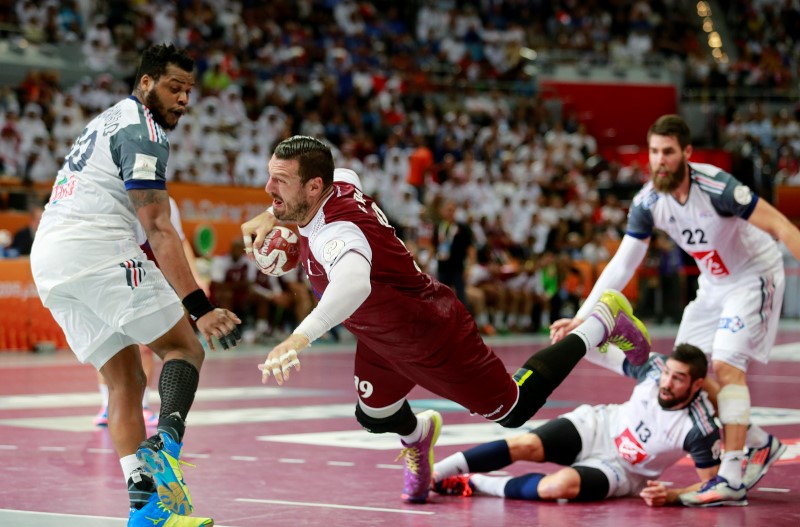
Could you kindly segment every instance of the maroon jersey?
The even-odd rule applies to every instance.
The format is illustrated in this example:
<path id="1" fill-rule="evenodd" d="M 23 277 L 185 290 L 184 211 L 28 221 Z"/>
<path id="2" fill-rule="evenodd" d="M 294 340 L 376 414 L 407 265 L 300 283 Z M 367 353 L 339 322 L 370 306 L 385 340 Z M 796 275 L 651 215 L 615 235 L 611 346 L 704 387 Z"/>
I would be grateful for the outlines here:
<path id="1" fill-rule="evenodd" d="M 385 216 L 371 198 L 365 195 L 354 185 L 336 182 L 333 193 L 310 223 L 300 229 L 301 261 L 317 296 L 321 296 L 329 284 L 327 273 L 347 251 L 356 251 L 371 262 L 371 293 L 364 303 L 343 324 L 359 338 L 379 339 L 387 344 L 396 344 L 400 341 L 406 341 L 414 332 L 408 324 L 418 322 L 428 325 L 447 313 L 432 313 L 430 303 L 440 289 L 431 277 L 421 272 L 410 253 L 395 233 Z"/>
<path id="2" fill-rule="evenodd" d="M 451 290 L 420 270 L 379 207 L 357 187 L 349 183 L 335 181 L 333 192 L 309 224 L 299 229 L 301 244 L 301 262 L 318 298 L 323 295 L 329 282 L 328 273 L 346 252 L 355 251 L 371 262 L 371 291 L 368 297 L 343 324 L 358 340 L 355 369 L 356 383 L 361 398 L 369 407 L 382 408 L 401 400 L 417 384 L 463 405 L 472 411 L 493 419 L 500 419 L 515 403 L 519 391 L 502 363 L 482 341 L 473 319 Z"/>

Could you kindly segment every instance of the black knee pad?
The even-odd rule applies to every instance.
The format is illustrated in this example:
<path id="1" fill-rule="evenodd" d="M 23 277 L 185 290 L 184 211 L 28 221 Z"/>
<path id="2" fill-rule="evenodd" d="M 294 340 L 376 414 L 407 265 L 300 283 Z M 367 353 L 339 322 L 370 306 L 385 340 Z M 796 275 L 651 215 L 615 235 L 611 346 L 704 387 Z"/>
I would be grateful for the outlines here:
<path id="1" fill-rule="evenodd" d="M 572 421 L 563 417 L 559 417 L 545 423 L 531 432 L 539 437 L 544 453 L 544 461 L 551 462 L 564 466 L 568 466 L 575 462 L 582 449 L 582 441 L 579 433 Z"/>
<path id="2" fill-rule="evenodd" d="M 606 475 L 600 470 L 596 468 L 584 466 L 573 466 L 580 476 L 580 489 L 575 501 L 596 501 L 605 499 L 608 494 L 610 486 Z"/>
<path id="3" fill-rule="evenodd" d="M 413 432 L 416 426 L 416 417 L 412 411 L 407 401 L 404 401 L 401 407 L 397 412 L 386 418 L 375 418 L 368 415 L 364 412 L 357 402 L 356 407 L 355 416 L 360 425 L 366 430 L 371 433 L 397 433 L 401 435 L 407 435 Z"/>

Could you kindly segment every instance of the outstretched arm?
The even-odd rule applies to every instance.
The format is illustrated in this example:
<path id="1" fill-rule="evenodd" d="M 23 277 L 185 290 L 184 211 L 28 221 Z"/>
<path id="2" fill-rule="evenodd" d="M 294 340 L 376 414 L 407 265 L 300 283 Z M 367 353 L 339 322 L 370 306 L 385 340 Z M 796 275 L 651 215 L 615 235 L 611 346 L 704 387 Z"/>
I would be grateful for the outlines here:
<path id="1" fill-rule="evenodd" d="M 573 319 L 560 319 L 553 323 L 550 328 L 551 344 L 559 341 L 586 319 L 605 290 L 610 289 L 622 290 L 630 280 L 646 254 L 650 238 L 640 240 L 629 235 L 625 235 L 619 248 L 597 280 L 590 293 Z"/>
<path id="2" fill-rule="evenodd" d="M 288 379 L 291 366 L 299 370 L 299 361 L 295 357 L 302 349 L 353 314 L 367 298 L 371 291 L 370 273 L 371 265 L 362 255 L 354 251 L 348 251 L 329 272 L 329 283 L 318 304 L 300 324 L 289 337 L 271 350 L 265 362 L 258 367 L 262 372 L 262 382 L 266 383 L 271 373 L 280 386 Z M 289 357 L 294 352 L 294 361 Z"/>
<path id="3" fill-rule="evenodd" d="M 800 261 L 800 230 L 784 215 L 764 199 L 759 199 L 753 211 L 748 220 L 752 224 L 784 243 L 793 256 Z"/>

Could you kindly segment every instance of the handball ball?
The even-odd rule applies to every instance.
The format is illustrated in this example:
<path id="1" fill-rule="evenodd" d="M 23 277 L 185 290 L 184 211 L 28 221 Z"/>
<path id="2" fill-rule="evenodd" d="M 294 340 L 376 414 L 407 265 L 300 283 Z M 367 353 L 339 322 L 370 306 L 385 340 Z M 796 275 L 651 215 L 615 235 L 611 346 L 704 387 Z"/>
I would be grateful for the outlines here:
<path id="1" fill-rule="evenodd" d="M 300 246 L 298 236 L 291 230 L 285 227 L 277 226 L 266 237 L 260 251 L 255 252 L 255 261 L 258 268 L 264 274 L 275 276 L 280 276 L 285 274 L 294 269 L 298 265 L 300 254 Z"/>

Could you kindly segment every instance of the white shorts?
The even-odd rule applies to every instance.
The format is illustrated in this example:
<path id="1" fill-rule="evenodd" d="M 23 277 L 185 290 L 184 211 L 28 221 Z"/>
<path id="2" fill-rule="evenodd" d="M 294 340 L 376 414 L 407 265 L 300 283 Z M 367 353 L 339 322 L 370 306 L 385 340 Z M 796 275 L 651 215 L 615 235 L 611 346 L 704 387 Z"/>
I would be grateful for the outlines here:
<path id="1" fill-rule="evenodd" d="M 770 276 L 755 276 L 724 286 L 710 285 L 701 277 L 696 299 L 689 303 L 684 311 L 676 339 L 674 344 L 689 343 L 698 347 L 714 360 L 722 361 L 746 372 L 750 361 L 754 359 L 763 363 L 767 362 L 775 340 L 780 318 L 785 286 L 784 273 L 781 269 Z"/>
<path id="2" fill-rule="evenodd" d="M 580 435 L 582 444 L 581 452 L 571 466 L 582 466 L 594 468 L 604 473 L 609 483 L 607 498 L 637 495 L 646 485 L 647 477 L 627 470 L 624 462 L 618 458 L 616 446 L 611 438 L 608 414 L 604 411 L 602 406 L 581 405 L 573 411 L 559 416 L 572 422 Z"/>
<path id="3" fill-rule="evenodd" d="M 98 370 L 113 356 L 127 346 L 134 344 L 149 344 L 168 332 L 185 314 L 179 298 L 154 263 L 141 254 L 138 258 L 77 278 L 53 287 L 46 299 L 45 304 L 65 334 L 68 344 L 81 363 L 91 363 Z"/>

